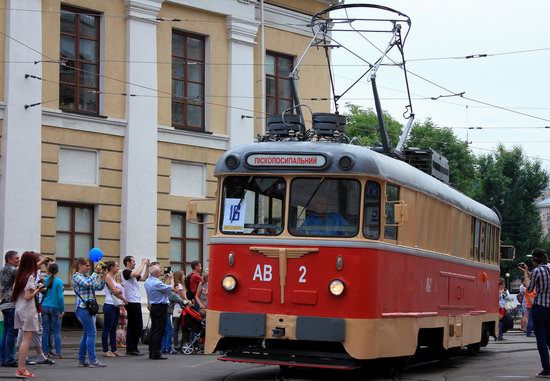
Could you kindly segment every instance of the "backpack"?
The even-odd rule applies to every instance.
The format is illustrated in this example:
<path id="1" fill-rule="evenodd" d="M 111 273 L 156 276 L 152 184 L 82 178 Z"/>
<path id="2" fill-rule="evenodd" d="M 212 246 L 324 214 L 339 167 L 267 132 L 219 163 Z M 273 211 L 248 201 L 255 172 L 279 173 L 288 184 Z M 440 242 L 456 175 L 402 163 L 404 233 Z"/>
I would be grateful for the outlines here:
<path id="1" fill-rule="evenodd" d="M 188 300 L 194 301 L 195 299 L 195 292 L 190 289 L 190 280 L 194 273 L 192 272 L 186 276 L 184 283 L 187 291 L 186 292 L 186 296 Z"/>

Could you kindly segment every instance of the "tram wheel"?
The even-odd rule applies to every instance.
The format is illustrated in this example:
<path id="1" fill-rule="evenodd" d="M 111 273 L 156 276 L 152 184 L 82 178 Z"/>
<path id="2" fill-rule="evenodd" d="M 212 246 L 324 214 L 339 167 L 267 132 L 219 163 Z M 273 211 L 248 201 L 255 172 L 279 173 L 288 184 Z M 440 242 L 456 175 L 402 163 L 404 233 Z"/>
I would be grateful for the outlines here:
<path id="1" fill-rule="evenodd" d="M 467 351 L 469 355 L 473 356 L 477 355 L 480 351 L 481 345 L 480 343 L 477 343 L 473 344 L 467 345 Z"/>

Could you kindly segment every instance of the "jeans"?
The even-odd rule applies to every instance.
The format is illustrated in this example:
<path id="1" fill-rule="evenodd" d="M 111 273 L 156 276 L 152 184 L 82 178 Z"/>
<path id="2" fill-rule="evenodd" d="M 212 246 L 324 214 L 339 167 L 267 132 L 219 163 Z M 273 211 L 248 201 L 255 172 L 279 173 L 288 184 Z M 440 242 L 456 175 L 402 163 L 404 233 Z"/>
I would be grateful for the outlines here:
<path id="1" fill-rule="evenodd" d="M 531 335 L 533 334 L 533 323 L 532 312 L 532 308 L 529 308 L 527 309 L 528 313 L 528 321 L 526 329 L 526 335 L 530 336 Z"/>
<path id="2" fill-rule="evenodd" d="M 93 363 L 97 361 L 95 349 L 96 335 L 96 317 L 91 315 L 85 308 L 78 307 L 76 311 L 76 316 L 78 320 L 79 320 L 83 327 L 83 334 L 80 342 L 79 355 L 79 363 L 85 363 L 86 355 L 87 351 L 90 363 Z"/>
<path id="3" fill-rule="evenodd" d="M 102 348 L 104 353 L 109 351 L 109 340 L 110 338 L 111 349 L 112 353 L 117 351 L 116 340 L 116 333 L 118 325 L 120 312 L 119 307 L 109 304 L 103 304 L 104 320 L 104 325 L 102 333 Z"/>
<path id="4" fill-rule="evenodd" d="M 166 326 L 164 336 L 162 341 L 161 350 L 163 352 L 170 352 L 172 349 L 172 345 L 171 347 L 173 334 L 172 320 L 171 315 L 168 315 L 167 318 Z"/>
<path id="5" fill-rule="evenodd" d="M 129 303 L 126 305 L 127 315 L 127 325 L 126 348 L 126 352 L 138 352 L 138 346 L 139 340 L 141 336 L 143 328 L 143 323 L 142 314 L 141 303 Z"/>
<path id="6" fill-rule="evenodd" d="M 2 337 L 0 343 L 0 361 L 2 365 L 6 364 L 15 363 L 15 343 L 17 338 L 18 330 L 14 330 L 14 324 L 15 308 L 11 308 L 2 310 L 4 322 Z"/>
<path id="7" fill-rule="evenodd" d="M 182 320 L 181 316 L 176 318 L 173 318 L 173 335 L 174 349 L 179 350 L 181 349 L 184 342 L 188 341 L 188 336 L 187 332 L 188 330 L 184 327 L 181 326 Z"/>
<path id="8" fill-rule="evenodd" d="M 167 320 L 167 304 L 152 304 L 150 312 L 151 314 L 151 334 L 149 344 L 149 358 L 158 357 L 161 355 L 161 347 L 163 338 L 165 331 Z"/>
<path id="9" fill-rule="evenodd" d="M 538 304 L 533 304 L 531 311 L 532 313 L 534 330 L 541 363 L 544 371 L 550 372 L 550 358 L 548 350 L 548 346 L 550 343 L 550 307 L 545 307 Z"/>
<path id="10" fill-rule="evenodd" d="M 50 336 L 53 332 L 54 341 L 55 345 L 55 355 L 61 355 L 61 310 L 56 308 L 46 307 L 42 307 L 42 323 L 43 331 L 41 343 L 44 354 L 49 354 L 51 347 Z"/>

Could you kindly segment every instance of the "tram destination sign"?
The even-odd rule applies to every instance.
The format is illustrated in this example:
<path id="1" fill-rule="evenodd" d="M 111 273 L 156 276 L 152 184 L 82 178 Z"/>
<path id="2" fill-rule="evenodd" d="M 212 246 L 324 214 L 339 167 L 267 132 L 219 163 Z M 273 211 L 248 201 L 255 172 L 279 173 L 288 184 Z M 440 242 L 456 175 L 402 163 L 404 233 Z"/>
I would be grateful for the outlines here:
<path id="1" fill-rule="evenodd" d="M 327 160 L 325 156 L 317 154 L 270 154 L 263 153 L 259 154 L 249 154 L 246 159 L 246 164 L 251 167 L 285 167 L 318 168 L 322 168 L 326 166 Z"/>

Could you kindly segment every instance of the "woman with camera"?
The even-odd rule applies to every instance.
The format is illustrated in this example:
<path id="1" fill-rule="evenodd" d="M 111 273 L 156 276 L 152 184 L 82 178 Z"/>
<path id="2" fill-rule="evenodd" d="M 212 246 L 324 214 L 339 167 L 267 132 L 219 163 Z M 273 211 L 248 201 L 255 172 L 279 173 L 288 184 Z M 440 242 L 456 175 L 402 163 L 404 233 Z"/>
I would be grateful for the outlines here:
<path id="1" fill-rule="evenodd" d="M 47 268 L 48 275 L 45 279 L 46 290 L 43 295 L 42 300 L 42 324 L 43 328 L 42 343 L 42 349 L 44 354 L 52 353 L 49 341 L 50 333 L 53 332 L 55 348 L 55 354 L 49 357 L 60 359 L 62 358 L 61 349 L 61 323 L 64 311 L 63 281 L 55 275 L 58 273 L 58 265 L 54 263 L 50 263 Z"/>
<path id="2" fill-rule="evenodd" d="M 103 357 L 119 357 L 123 355 L 117 351 L 116 334 L 120 313 L 119 306 L 128 303 L 124 295 L 122 285 L 116 281 L 116 276 L 119 271 L 119 264 L 114 261 L 109 261 L 105 264 L 106 274 L 105 280 L 107 286 L 105 289 L 105 299 L 103 307 L 104 317 L 104 325 L 102 333 L 102 339 Z M 109 338 L 110 340 L 111 349 L 109 352 Z"/>
<path id="3" fill-rule="evenodd" d="M 96 338 L 96 315 L 98 311 L 98 306 L 95 297 L 95 291 L 104 289 L 105 283 L 105 271 L 102 270 L 102 266 L 98 265 L 90 275 L 92 264 L 88 258 L 81 258 L 76 260 L 73 266 L 76 271 L 72 277 L 73 286 L 76 295 L 75 302 L 75 313 L 77 318 L 83 326 L 83 334 L 80 343 L 78 367 L 105 367 L 106 365 L 99 361 L 96 356 L 95 346 Z M 89 362 L 86 362 L 86 351 L 88 354 Z"/>
<path id="4" fill-rule="evenodd" d="M 39 328 L 37 303 L 36 296 L 41 290 L 36 281 L 36 276 L 38 268 L 38 256 L 33 252 L 26 251 L 21 257 L 14 284 L 13 297 L 15 304 L 14 329 L 20 329 L 22 333 L 22 341 L 19 350 L 19 355 L 18 368 L 15 375 L 19 378 L 32 378 L 35 376 L 25 368 L 27 355 L 33 332 L 38 332 Z"/>

